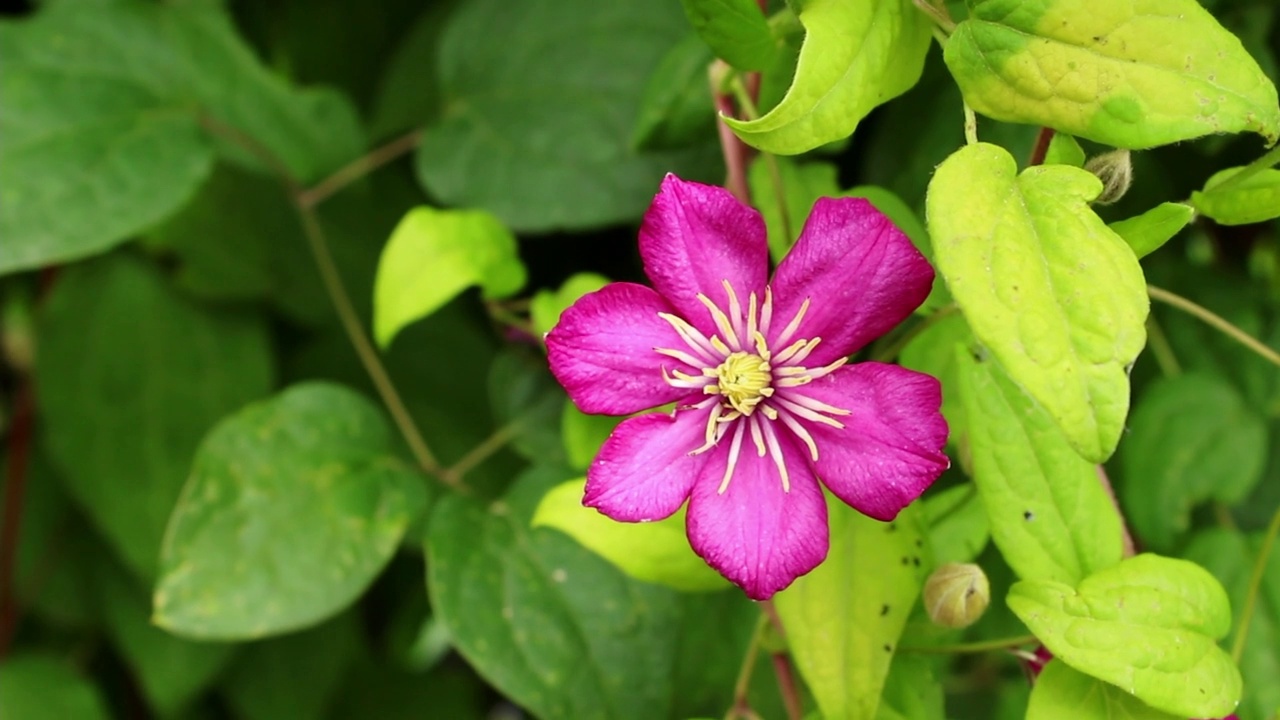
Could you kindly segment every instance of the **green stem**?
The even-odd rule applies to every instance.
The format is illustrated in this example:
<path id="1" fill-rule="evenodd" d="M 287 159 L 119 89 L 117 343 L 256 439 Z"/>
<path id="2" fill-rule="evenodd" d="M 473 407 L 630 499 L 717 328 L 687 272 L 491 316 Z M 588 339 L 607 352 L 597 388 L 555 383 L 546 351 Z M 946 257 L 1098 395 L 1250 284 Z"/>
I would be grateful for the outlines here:
<path id="1" fill-rule="evenodd" d="M 977 124 L 976 115 L 972 108 L 966 103 L 964 103 L 964 114 L 965 118 L 964 129 L 966 144 L 971 145 L 977 144 L 979 141 L 977 133 Z"/>
<path id="2" fill-rule="evenodd" d="M 913 326 L 894 342 L 871 358 L 874 362 L 892 362 L 909 343 L 930 327 L 945 318 L 958 312 L 958 306 L 953 303 L 940 308 L 924 319 Z"/>
<path id="3" fill-rule="evenodd" d="M 1270 554 L 1277 536 L 1280 532 L 1280 509 L 1276 510 L 1268 527 L 1254 565 L 1244 606 L 1241 612 L 1240 620 L 1232 647 L 1232 659 L 1238 665 L 1242 656 L 1247 637 L 1247 633 L 1253 616 L 1257 600 L 1261 590 L 1261 584 L 1267 568 Z"/>
<path id="4" fill-rule="evenodd" d="M 418 464 L 424 472 L 441 479 L 456 490 L 465 490 L 459 483 L 450 483 L 443 475 L 443 468 L 430 449 L 404 404 L 372 344 L 354 307 L 330 251 L 322 228 L 312 206 L 304 201 L 306 192 L 288 167 L 270 149 L 242 131 L 209 115 L 200 115 L 200 123 L 209 132 L 237 145 L 257 158 L 273 171 L 284 185 L 297 211 L 304 234 L 327 294 L 360 361 Z"/>
<path id="5" fill-rule="evenodd" d="M 755 667 L 762 639 L 769 622 L 768 617 L 763 611 L 759 617 L 738 673 L 734 688 L 733 703 L 724 716 L 724 720 L 733 720 L 740 717 L 747 717 L 752 712 L 747 699 L 751 678 Z"/>
<path id="6" fill-rule="evenodd" d="M 1170 305 L 1190 314 L 1222 332 L 1270 362 L 1280 367 L 1280 354 L 1246 333 L 1220 316 L 1197 304 L 1183 297 L 1157 287 L 1148 285 L 1148 292 L 1150 297 Z"/>
<path id="7" fill-rule="evenodd" d="M 437 477 L 455 490 L 462 489 L 461 483 L 445 476 L 442 467 L 425 441 L 373 346 L 354 308 L 328 247 L 323 231 L 313 210 L 298 204 L 298 211 L 307 241 L 321 277 L 322 282 L 351 344 L 414 457 L 422 470 Z"/>
<path id="8" fill-rule="evenodd" d="M 1234 186 L 1242 183 L 1249 178 L 1266 169 L 1280 163 L 1280 144 L 1278 144 L 1269 151 L 1221 183 L 1212 188 L 1213 192 L 1218 192 L 1227 190 Z"/>
<path id="9" fill-rule="evenodd" d="M 441 479 L 449 484 L 461 484 L 463 476 L 486 460 L 513 440 L 523 427 L 523 422 L 518 420 L 499 428 L 487 438 L 474 447 L 450 467 L 441 472 Z"/>
<path id="10" fill-rule="evenodd" d="M 1154 315 L 1149 315 L 1147 323 L 1149 345 L 1160 368 L 1162 373 L 1166 377 L 1175 377 L 1181 374 L 1182 370 L 1171 345 Z"/>
<path id="11" fill-rule="evenodd" d="M 1025 635 L 1015 637 L 961 644 L 941 646 L 909 647 L 898 648 L 902 652 L 929 654 L 972 654 L 1009 649 L 1038 642 L 1036 635 Z"/>
<path id="12" fill-rule="evenodd" d="M 313 187 L 298 193 L 297 201 L 300 206 L 310 208 L 319 204 L 351 183 L 363 177 L 416 148 L 421 141 L 421 130 L 414 130 L 383 145 L 358 158 L 326 178 Z"/>

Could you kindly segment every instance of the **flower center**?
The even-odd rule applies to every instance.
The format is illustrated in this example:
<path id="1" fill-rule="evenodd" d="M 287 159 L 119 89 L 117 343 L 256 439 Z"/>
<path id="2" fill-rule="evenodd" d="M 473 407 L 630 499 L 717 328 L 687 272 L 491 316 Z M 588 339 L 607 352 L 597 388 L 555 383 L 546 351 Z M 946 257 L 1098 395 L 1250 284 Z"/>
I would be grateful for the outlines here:
<path id="1" fill-rule="evenodd" d="M 745 416 L 750 416 L 765 398 L 773 395 L 771 366 L 768 361 L 757 355 L 739 351 L 731 354 L 715 369 L 716 383 L 704 387 L 704 393 L 709 394 L 719 393 L 732 408 Z"/>
<path id="2" fill-rule="evenodd" d="M 779 332 L 773 334 L 773 304 L 771 290 L 766 286 L 763 299 L 750 292 L 745 308 L 727 279 L 723 284 L 728 308 L 722 308 L 702 293 L 696 297 L 710 312 L 718 333 L 707 336 L 685 320 L 668 313 L 659 313 L 685 342 L 685 348 L 654 348 L 656 353 L 675 360 L 692 370 L 662 367 L 663 377 L 668 384 L 712 397 L 684 407 L 688 409 L 709 408 L 704 443 L 689 454 L 705 453 L 725 439 L 729 444 L 726 470 L 718 492 L 725 493 L 745 442 L 753 444 L 759 457 L 771 456 L 778 469 L 784 492 L 790 492 L 789 475 L 775 425 L 782 426 L 806 445 L 814 462 L 818 457 L 818 448 L 807 426 L 817 423 L 843 429 L 845 425 L 834 417 L 849 415 L 851 411 L 835 407 L 807 395 L 799 388 L 831 373 L 846 363 L 846 357 L 816 368 L 804 365 L 821 338 L 795 339 L 810 302 L 806 299 L 788 324 Z"/>

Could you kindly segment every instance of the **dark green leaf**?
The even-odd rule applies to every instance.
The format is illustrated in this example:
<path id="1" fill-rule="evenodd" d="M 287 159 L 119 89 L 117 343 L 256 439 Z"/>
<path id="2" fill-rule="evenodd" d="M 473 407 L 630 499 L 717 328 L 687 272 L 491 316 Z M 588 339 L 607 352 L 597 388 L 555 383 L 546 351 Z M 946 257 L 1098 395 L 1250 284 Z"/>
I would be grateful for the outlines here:
<path id="1" fill-rule="evenodd" d="M 648 81 L 631 137 L 631 147 L 641 151 L 678 149 L 704 140 L 714 132 L 715 116 L 707 71 L 713 58 L 705 43 L 695 35 L 690 35 L 669 50 Z"/>
<path id="2" fill-rule="evenodd" d="M 279 638 L 253 643 L 243 647 L 233 665 L 229 668 L 221 687 L 237 717 L 246 720 L 322 720 L 329 717 L 328 710 L 338 699 L 336 695 L 349 668 L 362 654 L 359 618 L 348 612 L 317 628 Z"/>
<path id="3" fill-rule="evenodd" d="M 72 494 L 133 571 L 146 579 L 154 576 L 165 527 L 202 435 L 220 418 L 270 391 L 272 370 L 266 328 L 258 317 L 206 309 L 177 294 L 155 268 L 130 256 L 113 256 L 69 269 L 58 280 L 44 310 L 37 378 L 49 451 Z"/>
<path id="4" fill-rule="evenodd" d="M 776 52 L 776 43 L 760 7 L 755 0 L 682 0 L 685 12 L 691 24 L 701 37 L 721 59 L 740 70 L 763 70 L 769 66 Z"/>
<path id="5" fill-rule="evenodd" d="M 110 563 L 97 568 L 98 595 L 101 600 L 109 632 L 116 646 L 134 673 L 151 708 L 160 716 L 172 717 L 210 685 L 232 657 L 234 645 L 193 642 L 173 636 L 150 623 L 150 595 L 130 577 Z"/>
<path id="6" fill-rule="evenodd" d="M 355 392 L 326 382 L 297 385 L 271 399 L 249 406 L 217 425 L 202 442 L 189 480 L 173 514 L 161 556 L 162 574 L 155 591 L 155 623 L 187 637 L 218 639 L 253 638 L 306 627 L 335 614 L 353 601 L 383 568 L 425 502 L 422 479 L 393 456 L 391 430 L 377 407 Z"/>
<path id="7" fill-rule="evenodd" d="M 0 667 L 0 717 L 26 720 L 107 720 L 110 716 L 100 695 L 95 687 L 76 674 L 68 664 L 52 657 L 29 654 L 10 656 Z"/>
<path id="8" fill-rule="evenodd" d="M 664 718 L 672 704 L 680 607 L 677 594 L 630 578 L 564 535 L 547 529 L 527 529 L 534 505 L 551 486 L 569 477 L 566 471 L 543 468 L 526 473 L 507 497 L 487 507 L 461 496 L 444 497 L 433 510 L 427 543 L 429 588 L 433 606 L 448 626 L 460 653 L 503 693 L 541 718 Z"/>
<path id="9" fill-rule="evenodd" d="M 495 214 L 515 230 L 533 231 L 592 226 L 633 219 L 648 205 L 665 171 L 693 179 L 712 173 L 720 152 L 711 144 L 689 153 L 637 155 L 629 148 L 629 138 L 646 82 L 665 52 L 688 33 L 686 22 L 676 3 L 622 0 L 602 4 L 593 0 L 475 0 L 458 9 L 451 17 L 440 41 L 440 72 L 446 110 L 439 122 L 427 127 L 417 157 L 418 174 L 425 187 L 445 204 L 483 208 Z"/>
<path id="10" fill-rule="evenodd" d="M 0 123 L 0 182 L 10 188 L 0 205 L 0 235 L 16 240 L 0 257 L 0 273 L 98 253 L 175 211 L 190 197 L 210 169 L 211 146 L 201 127 L 222 138 L 215 144 L 232 159 L 265 170 L 263 161 L 227 138 L 243 135 L 273 154 L 302 182 L 314 180 L 360 153 L 363 142 L 354 111 L 346 100 L 333 92 L 297 92 L 260 65 L 218 5 L 209 3 L 166 5 L 127 2 L 79 7 L 55 5 L 32 20 L 0 26 L 0 46 L 7 60 L 0 71 L 0 89 L 7 99 Z"/>
<path id="11" fill-rule="evenodd" d="M 1225 380 L 1209 374 L 1186 374 L 1156 381 L 1141 396 L 1129 423 L 1130 434 L 1120 453 L 1124 478 L 1121 496 L 1129 522 L 1146 547 L 1168 551 L 1190 524 L 1189 511 L 1197 504 L 1212 499 L 1231 505 L 1245 498 L 1261 478 L 1269 447 L 1265 420 L 1248 407 L 1238 392 Z"/>

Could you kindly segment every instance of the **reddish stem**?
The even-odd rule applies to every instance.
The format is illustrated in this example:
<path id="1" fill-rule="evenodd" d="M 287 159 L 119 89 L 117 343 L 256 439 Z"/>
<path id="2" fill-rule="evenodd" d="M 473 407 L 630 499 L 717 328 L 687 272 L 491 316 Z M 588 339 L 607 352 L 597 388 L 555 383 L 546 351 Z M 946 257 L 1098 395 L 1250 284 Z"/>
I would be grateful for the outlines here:
<path id="1" fill-rule="evenodd" d="M 803 716 L 803 706 L 798 684 L 788 654 L 784 652 L 771 654 L 771 659 L 783 702 L 790 720 L 800 720 Z M 775 607 L 771 601 L 764 601 L 762 605 L 767 616 L 778 636 L 785 639 L 786 635 L 785 629 Z"/>
<path id="2" fill-rule="evenodd" d="M 1042 127 L 1037 136 L 1033 150 L 1028 163 L 1029 166 L 1036 166 L 1044 163 L 1049 147 L 1055 133 L 1053 129 L 1046 127 Z"/>
<path id="3" fill-rule="evenodd" d="M 0 534 L 0 661 L 6 657 L 16 628 L 19 611 L 16 595 L 16 562 L 26 484 L 34 409 L 33 394 L 29 379 L 24 378 L 20 382 L 14 404 L 12 425 L 7 442 L 7 457 L 4 494 L 4 510 Z"/>
<path id="4" fill-rule="evenodd" d="M 734 196 L 744 203 L 751 204 L 746 172 L 749 161 L 750 148 L 726 125 L 722 118 L 717 118 L 717 128 L 727 171 L 725 186 Z M 736 113 L 731 97 L 725 94 L 715 93 L 715 102 L 717 111 L 727 117 L 734 117 Z"/>

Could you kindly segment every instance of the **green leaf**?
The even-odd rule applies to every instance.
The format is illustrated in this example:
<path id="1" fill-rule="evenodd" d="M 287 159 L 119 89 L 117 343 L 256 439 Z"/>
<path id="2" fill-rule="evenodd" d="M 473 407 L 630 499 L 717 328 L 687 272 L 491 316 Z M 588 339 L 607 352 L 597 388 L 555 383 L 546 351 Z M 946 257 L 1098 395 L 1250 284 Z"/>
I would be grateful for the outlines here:
<path id="1" fill-rule="evenodd" d="M 911 88 L 919 80 L 930 41 L 930 21 L 908 0 L 812 0 L 803 4 L 796 13 L 807 31 L 790 91 L 777 106 L 755 121 L 724 119 L 745 142 L 768 153 L 795 155 L 852 135 L 858 123 L 874 108 Z"/>
<path id="2" fill-rule="evenodd" d="M 1046 665 L 1034 682 L 1026 716 L 1027 720 L 1076 720 L 1083 718 L 1102 720 L 1181 720 L 1177 717 L 1154 709 L 1119 688 L 1077 671 L 1056 658 Z"/>
<path id="3" fill-rule="evenodd" d="M 926 540 L 918 512 L 908 507 L 893 523 L 883 523 L 866 517 L 837 501 L 828 502 L 831 527 L 831 544 L 826 560 L 816 569 L 776 595 L 773 602 L 786 630 L 791 654 L 825 719 L 874 718 L 895 648 L 923 584 L 923 567 L 932 564 L 921 555 Z"/>
<path id="4" fill-rule="evenodd" d="M 929 660 L 918 654 L 896 654 L 893 658 L 880 704 L 874 716 L 875 720 L 945 720 L 944 695 L 942 685 L 934 676 L 934 670 Z"/>
<path id="5" fill-rule="evenodd" d="M 619 719 L 665 717 L 673 696 L 673 664 L 677 659 L 676 635 L 679 631 L 680 607 L 675 592 L 630 578 L 568 537 L 547 529 L 529 529 L 533 508 L 549 488 L 569 476 L 563 471 L 536 467 L 520 479 L 505 498 L 485 507 L 474 500 L 454 495 L 443 498 L 433 510 L 426 543 L 429 591 L 432 605 L 453 635 L 455 647 L 480 674 L 506 696 L 540 718 L 594 717 Z"/>
<path id="6" fill-rule="evenodd" d="M 1077 588 L 1052 580 L 1024 580 L 1014 585 L 1007 599 L 1009 606 L 1055 657 L 1075 669 L 1120 687 L 1154 708 L 1184 717 L 1217 718 L 1232 712 L 1240 699 L 1241 677 L 1230 657 L 1213 642 L 1227 633 L 1231 622 L 1230 608 L 1224 588 L 1203 567 L 1184 561 L 1144 553 L 1089 576 Z"/>
<path id="7" fill-rule="evenodd" d="M 1065 0 L 1024 3 L 1017 0 L 971 0 L 969 19 L 959 24 L 946 43 L 945 59 L 968 104 L 979 112 L 999 120 L 1040 125 L 1115 147 L 1137 149 L 1173 143 L 1213 133 L 1251 131 L 1264 135 L 1271 144 L 1280 136 L 1280 110 L 1275 87 L 1231 33 L 1195 0 L 1166 0 L 1151 8 L 1130 3 L 1081 0 Z"/>
<path id="8" fill-rule="evenodd" d="M 667 51 L 688 34 L 688 24 L 677 4 L 630 0 L 602 3 L 595 0 L 477 0 L 463 3 L 449 19 L 438 46 L 441 89 L 445 109 L 439 121 L 426 127 L 416 159 L 418 177 L 430 194 L 446 205 L 487 209 L 517 231 L 544 231 L 633 221 L 651 201 L 663 174 L 670 171 L 687 179 L 710 179 L 721 172 L 719 149 L 711 140 L 688 151 L 638 154 L 630 148 L 630 136 L 649 77 Z"/>
<path id="9" fill-rule="evenodd" d="M 197 643 L 176 637 L 149 623 L 150 609 L 149 594 L 114 565 L 110 563 L 99 567 L 97 592 L 114 645 L 133 672 L 149 705 L 161 717 L 174 717 L 209 685 L 231 660 L 235 647 L 227 644 Z"/>
<path id="10" fill-rule="evenodd" d="M 636 151 L 673 150 L 690 145 L 713 134 L 715 126 L 715 112 L 708 79 L 708 69 L 714 56 L 698 35 L 689 35 L 666 53 L 648 80 L 632 133 L 630 145 Z"/>
<path id="11" fill-rule="evenodd" d="M 703 40 L 722 60 L 742 71 L 763 70 L 770 66 L 776 53 L 776 44 L 769 26 L 759 5 L 753 0 L 681 0 L 688 20 Z"/>
<path id="12" fill-rule="evenodd" d="M 561 420 L 561 433 L 569 466 L 576 470 L 584 470 L 589 466 L 604 443 L 623 418 L 612 416 L 588 415 L 580 411 L 573 403 L 565 403 Z"/>
<path id="13" fill-rule="evenodd" d="M 69 268 L 59 278 L 45 306 L 39 335 L 41 342 L 37 379 L 48 449 L 71 494 L 133 572 L 145 579 L 153 578 L 166 525 L 202 436 L 215 422 L 241 406 L 268 393 L 272 383 L 272 360 L 265 325 L 257 316 L 205 309 L 174 291 L 154 267 L 130 256 L 117 255 Z"/>
<path id="14" fill-rule="evenodd" d="M 83 257 L 109 248 L 182 207 L 207 175 L 215 147 L 237 162 L 265 171 L 262 161 L 225 139 L 211 143 L 200 128 L 233 128 L 273 153 L 302 182 L 312 181 L 358 155 L 364 145 L 355 112 L 346 99 L 332 92 L 297 92 L 261 66 L 218 3 L 157 4 L 124 2 L 89 6 L 54 5 L 31 20 L 0 24 L 0 52 L 7 58 L 0 71 L 0 91 L 7 99 L 0 117 L 0 183 L 10 189 L 0 200 L 0 235 L 12 240 L 0 255 L 0 273 Z"/>
<path id="15" fill-rule="evenodd" d="M 559 484 L 546 493 L 538 505 L 532 520 L 532 527 L 546 527 L 563 532 L 634 578 L 671 587 L 677 590 L 693 592 L 724 589 L 729 583 L 696 554 L 690 546 L 685 529 L 685 512 L 683 508 L 667 519 L 648 523 L 624 523 L 615 521 L 582 504 L 586 480 L 578 479 Z"/>
<path id="16" fill-rule="evenodd" d="M 447 26 L 448 17 L 462 0 L 445 0 L 420 7 L 420 15 L 405 33 L 399 44 L 386 61 L 382 76 L 377 84 L 369 117 L 369 135 L 374 138 L 381 138 L 413 129 L 438 118 L 443 104 L 438 76 L 438 44 L 441 33 Z"/>
<path id="17" fill-rule="evenodd" d="M 1120 518 L 1098 478 L 1095 466 L 1074 452 L 1042 407 L 1018 388 L 993 361 L 974 358 L 964 348 L 956 348 L 960 390 L 968 418 L 975 482 L 990 519 L 992 539 L 1019 578 L 1053 581 L 1070 584 L 1119 563 L 1122 553 L 1122 530 Z"/>
<path id="18" fill-rule="evenodd" d="M 228 670 L 222 684 L 223 693 L 235 716 L 244 720 L 323 720 L 332 717 L 327 710 L 339 699 L 335 696 L 342 688 L 341 680 L 355 660 L 366 651 L 362 646 L 363 627 L 354 613 L 344 613 L 333 620 L 313 629 L 278 638 L 248 644 L 241 649 L 235 662 Z"/>
<path id="19" fill-rule="evenodd" d="M 1195 210 L 1190 206 L 1183 203 L 1165 202 L 1139 215 L 1109 224 L 1109 228 L 1123 239 L 1131 247 L 1138 258 L 1145 257 L 1168 242 L 1194 218 Z"/>
<path id="20" fill-rule="evenodd" d="M 340 611 L 365 590 L 392 555 L 410 523 L 424 506 L 423 480 L 393 457 L 391 432 L 379 410 L 361 395 L 326 382 L 297 385 L 271 399 L 250 405 L 216 426 L 201 444 L 189 481 L 172 516 L 162 553 L 162 575 L 156 587 L 154 622 L 170 631 L 194 638 L 227 639 L 260 637 L 312 625 Z"/>
<path id="21" fill-rule="evenodd" d="M 518 256 L 515 237 L 498 219 L 483 211 L 441 210 L 423 206 L 409 211 L 392 233 L 379 262 L 374 291 L 374 335 L 384 349 L 403 327 L 436 311 L 463 290 L 472 285 L 479 285 L 486 298 L 502 298 L 517 292 L 525 283 L 525 269 Z"/>
<path id="22" fill-rule="evenodd" d="M 1215 500 L 1231 506 L 1243 500 L 1261 480 L 1268 453 L 1268 436 L 1266 420 L 1253 411 L 1230 383 L 1216 375 L 1186 374 L 1153 382 L 1142 395 L 1130 421 L 1130 434 L 1120 454 L 1125 482 L 1120 486 L 1127 517 L 1137 535 L 1151 549 L 1167 551 L 1190 526 L 1190 510 L 1202 501 Z"/>
<path id="23" fill-rule="evenodd" d="M 973 344 L 973 335 L 962 315 L 955 313 L 936 321 L 921 332 L 904 347 L 899 356 L 899 363 L 904 367 L 934 376 L 941 381 L 943 397 L 941 410 L 948 423 L 950 433 L 949 444 L 958 450 L 959 461 L 969 475 L 970 459 L 968 449 L 968 421 L 959 391 L 956 348 L 958 344 L 967 347 Z"/>
<path id="24" fill-rule="evenodd" d="M 1055 133 L 1051 139 L 1044 158 L 1044 164 L 1060 164 L 1083 168 L 1086 160 L 1086 155 L 1076 139 L 1070 135 L 1063 133 Z"/>
<path id="25" fill-rule="evenodd" d="M 565 280 L 557 291 L 540 290 L 531 298 L 530 312 L 533 329 L 539 336 L 543 336 L 557 324 L 562 313 L 582 296 L 600 289 L 609 283 L 608 278 L 595 273 L 584 272 L 576 273 Z"/>
<path id="26" fill-rule="evenodd" d="M 991 532 L 990 523 L 976 486 L 967 484 L 954 486 L 925 497 L 921 505 L 936 565 L 973 562 L 987 545 Z"/>
<path id="27" fill-rule="evenodd" d="M 7 658 L 0 666 L 0 716 L 25 720 L 107 720 L 111 717 L 97 688 L 76 674 L 69 664 L 55 658 L 34 654 L 17 654 Z"/>
<path id="28" fill-rule="evenodd" d="M 1129 401 L 1128 368 L 1144 345 L 1148 303 L 1142 271 L 1131 249 L 1095 215 L 1088 205 L 1103 189 L 1097 177 L 1081 169 L 1060 165 L 1031 167 L 1019 175 L 1012 155 L 997 146 L 982 143 L 959 149 L 939 167 L 929 187 L 927 214 L 937 265 L 978 340 L 988 347 L 1013 379 L 1046 408 L 1076 451 L 1091 461 L 1102 462 L 1112 454 L 1122 432 Z"/>
<path id="29" fill-rule="evenodd" d="M 1280 169 L 1268 168 L 1256 172 L 1237 183 L 1225 184 L 1244 168 L 1229 168 L 1216 173 L 1205 183 L 1204 190 L 1192 192 L 1192 202 L 1196 210 L 1223 225 L 1241 225 L 1263 222 L 1280 216 Z"/>
<path id="30" fill-rule="evenodd" d="M 1270 718 L 1280 706 L 1280 685 L 1274 681 L 1280 676 L 1280 553 L 1273 547 L 1267 561 L 1239 664 L 1244 683 L 1244 695 L 1237 713 L 1241 718 Z M 1230 598 L 1232 606 L 1237 611 L 1229 637 L 1234 639 L 1239 631 L 1240 612 L 1248 602 L 1253 567 L 1263 546 L 1262 533 L 1246 536 L 1234 530 L 1212 528 L 1194 536 L 1184 552 L 1186 558 L 1203 566 L 1222 582 Z"/>
<path id="31" fill-rule="evenodd" d="M 550 464 L 564 463 L 564 445 L 560 432 L 560 421 L 566 401 L 564 392 L 548 371 L 546 358 L 543 353 L 522 348 L 509 348 L 499 353 L 490 369 L 488 393 L 495 423 L 500 426 L 499 432 L 507 436 L 510 448 L 527 459 Z"/>

